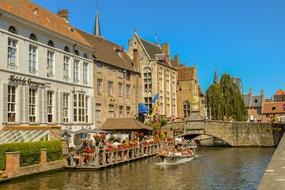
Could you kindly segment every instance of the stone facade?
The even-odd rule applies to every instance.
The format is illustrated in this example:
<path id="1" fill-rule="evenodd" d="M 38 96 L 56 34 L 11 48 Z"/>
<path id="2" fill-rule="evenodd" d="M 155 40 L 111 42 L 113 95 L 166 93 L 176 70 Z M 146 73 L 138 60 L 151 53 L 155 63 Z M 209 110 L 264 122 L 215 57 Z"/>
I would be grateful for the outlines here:
<path id="1" fill-rule="evenodd" d="M 163 115 L 167 117 L 177 116 L 177 96 L 176 92 L 177 82 L 177 68 L 171 64 L 169 49 L 168 44 L 164 44 L 162 48 L 157 44 L 152 43 L 145 40 L 141 38 L 135 33 L 131 40 L 129 40 L 129 47 L 127 53 L 132 59 L 134 58 L 138 61 L 134 63 L 136 68 L 141 74 L 140 86 L 142 86 L 142 95 L 139 100 L 140 103 L 144 103 L 150 108 L 152 108 L 152 98 L 157 94 L 159 94 L 159 102 L 158 115 Z M 135 53 L 137 57 L 133 57 Z"/>
<path id="2" fill-rule="evenodd" d="M 245 107 L 247 111 L 248 119 L 248 121 L 255 122 L 264 122 L 263 118 L 262 117 L 262 108 L 265 101 L 264 94 L 264 93 L 265 92 L 261 91 L 260 95 L 254 95 L 252 94 L 252 90 L 250 87 L 250 90 L 248 94 L 244 94 L 242 95 Z"/>

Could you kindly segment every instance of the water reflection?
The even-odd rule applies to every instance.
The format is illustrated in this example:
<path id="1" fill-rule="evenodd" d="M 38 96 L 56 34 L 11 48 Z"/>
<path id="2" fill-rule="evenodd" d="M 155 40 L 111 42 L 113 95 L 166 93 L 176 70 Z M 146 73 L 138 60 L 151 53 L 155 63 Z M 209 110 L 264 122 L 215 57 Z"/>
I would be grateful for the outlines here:
<path id="1" fill-rule="evenodd" d="M 198 151 L 199 157 L 190 162 L 175 166 L 162 167 L 155 164 L 158 160 L 154 157 L 148 159 L 132 162 L 128 164 L 106 169 L 99 171 L 72 171 L 74 170 L 56 172 L 35 176 L 31 176 L 12 181 L 8 183 L 0 185 L 0 189 L 11 190 L 27 190 L 42 189 L 40 190 L 55 189 L 73 190 L 82 189 L 94 189 L 98 190 L 119 189 L 127 190 L 132 189 L 153 189 L 157 190 L 161 189 L 165 190 L 170 189 L 220 189 L 255 189 L 258 184 L 269 161 L 274 151 L 272 148 L 203 148 Z"/>

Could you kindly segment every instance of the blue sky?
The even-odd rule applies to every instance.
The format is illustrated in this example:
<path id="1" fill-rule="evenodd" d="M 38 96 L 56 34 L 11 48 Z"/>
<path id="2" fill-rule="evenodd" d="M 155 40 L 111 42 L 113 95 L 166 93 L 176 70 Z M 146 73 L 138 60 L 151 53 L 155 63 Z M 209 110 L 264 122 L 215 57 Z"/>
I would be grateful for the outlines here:
<path id="1" fill-rule="evenodd" d="M 154 41 L 156 31 L 158 34 L 158 39 L 159 43 L 169 42 L 172 55 L 179 54 L 182 62 L 189 66 L 196 62 L 198 71 L 199 81 L 204 92 L 211 83 L 213 80 L 214 69 L 218 70 L 220 77 L 222 73 L 228 73 L 233 76 L 242 78 L 244 89 L 246 94 L 251 86 L 253 89 L 253 93 L 258 94 L 264 88 L 266 97 L 270 97 L 280 88 L 285 89 L 285 77 L 284 73 L 285 57 L 285 0 L 174 0 L 142 0 L 138 1 L 130 0 L 99 0 L 99 7 L 101 19 L 101 32 L 104 37 L 121 45 L 126 49 L 128 44 L 128 40 L 132 37 L 135 28 L 139 35 L 147 40 Z M 94 26 L 94 19 L 96 7 L 96 0 L 31 0 L 53 12 L 66 7 L 70 13 L 70 20 L 71 24 L 85 31 L 92 33 Z"/>

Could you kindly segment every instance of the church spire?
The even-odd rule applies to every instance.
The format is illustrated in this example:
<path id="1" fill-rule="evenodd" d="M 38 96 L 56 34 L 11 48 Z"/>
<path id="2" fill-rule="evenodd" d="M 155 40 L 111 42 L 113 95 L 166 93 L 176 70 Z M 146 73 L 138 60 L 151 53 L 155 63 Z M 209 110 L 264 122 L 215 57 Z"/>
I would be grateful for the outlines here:
<path id="1" fill-rule="evenodd" d="M 97 1 L 96 15 L 95 20 L 94 35 L 97 36 L 101 36 L 100 23 L 99 12 L 98 7 L 98 3 Z"/>
<path id="2" fill-rule="evenodd" d="M 219 83 L 219 80 L 217 70 L 215 70 L 214 77 L 214 83 L 217 84 Z"/>

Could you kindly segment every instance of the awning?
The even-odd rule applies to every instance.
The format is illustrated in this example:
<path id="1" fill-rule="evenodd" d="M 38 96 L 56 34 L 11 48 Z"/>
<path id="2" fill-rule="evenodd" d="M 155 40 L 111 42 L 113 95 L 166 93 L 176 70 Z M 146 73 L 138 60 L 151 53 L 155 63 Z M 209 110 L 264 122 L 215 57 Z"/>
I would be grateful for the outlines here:
<path id="1" fill-rule="evenodd" d="M 141 113 L 149 113 L 150 111 L 148 107 L 145 105 L 147 104 L 141 103 L 139 104 L 138 105 L 138 112 Z"/>
<path id="2" fill-rule="evenodd" d="M 111 132 L 104 131 L 100 129 L 79 129 L 81 130 L 74 131 L 68 130 L 64 130 L 64 132 L 66 132 L 70 134 L 79 134 L 94 133 L 109 133 Z"/>
<path id="3" fill-rule="evenodd" d="M 119 118 L 117 119 L 107 119 L 104 124 L 100 127 L 100 129 L 105 130 L 153 130 L 153 128 L 149 126 L 144 125 L 144 124 L 137 120 L 133 118 Z"/>

